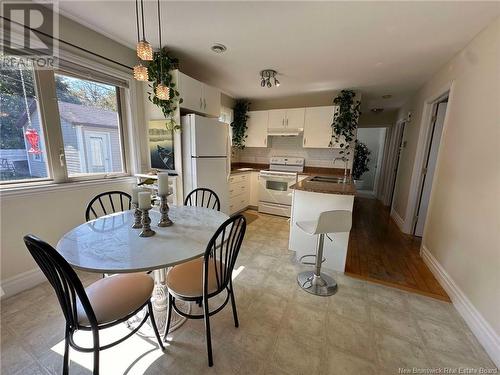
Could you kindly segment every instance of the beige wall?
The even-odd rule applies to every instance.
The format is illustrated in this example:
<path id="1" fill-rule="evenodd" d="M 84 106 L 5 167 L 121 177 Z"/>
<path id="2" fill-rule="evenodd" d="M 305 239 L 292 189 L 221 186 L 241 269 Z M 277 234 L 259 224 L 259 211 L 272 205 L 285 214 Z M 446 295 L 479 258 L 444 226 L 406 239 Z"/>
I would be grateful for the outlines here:
<path id="1" fill-rule="evenodd" d="M 407 146 L 402 153 L 395 200 L 395 209 L 403 219 L 409 220 L 408 214 L 409 210 L 408 199 L 418 140 L 421 135 L 422 116 L 427 98 L 436 95 L 453 80 L 453 86 L 443 132 L 423 240 L 423 244 L 437 260 L 455 283 L 496 332 L 500 335 L 500 295 L 498 291 L 500 284 L 500 90 L 500 18 L 484 30 L 462 51 L 428 81 L 418 92 L 406 108 L 413 111 L 414 117 L 406 130 L 405 138 Z"/>

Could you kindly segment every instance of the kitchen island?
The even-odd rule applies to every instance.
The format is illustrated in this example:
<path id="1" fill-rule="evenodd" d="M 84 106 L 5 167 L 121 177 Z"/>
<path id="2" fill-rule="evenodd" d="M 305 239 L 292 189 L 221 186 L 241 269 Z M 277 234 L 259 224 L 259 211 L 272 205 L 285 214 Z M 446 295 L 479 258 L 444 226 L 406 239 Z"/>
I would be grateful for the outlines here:
<path id="1" fill-rule="evenodd" d="M 317 220 L 321 212 L 332 210 L 348 210 L 352 212 L 356 190 L 353 182 L 342 183 L 340 177 L 336 180 L 330 176 L 326 178 L 319 176 L 310 176 L 298 182 L 290 187 L 293 191 L 291 220 L 290 226 L 289 249 L 296 252 L 296 258 L 297 260 L 304 255 L 316 253 L 316 246 L 317 236 L 310 236 L 300 229 L 296 224 L 297 221 L 304 221 Z M 323 268 L 344 272 L 349 238 L 349 232 L 329 235 L 333 241 L 325 237 L 324 248 L 324 256 L 326 259 L 323 264 Z M 308 261 L 314 261 L 313 257 L 305 260 Z"/>

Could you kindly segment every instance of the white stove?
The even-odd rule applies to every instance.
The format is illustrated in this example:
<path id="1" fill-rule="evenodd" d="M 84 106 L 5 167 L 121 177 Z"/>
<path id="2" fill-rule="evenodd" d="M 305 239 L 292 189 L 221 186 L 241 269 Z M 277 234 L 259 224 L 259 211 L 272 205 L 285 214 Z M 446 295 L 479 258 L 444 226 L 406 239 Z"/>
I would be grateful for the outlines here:
<path id="1" fill-rule="evenodd" d="M 259 175 L 259 212 L 289 217 L 291 216 L 292 194 L 291 186 L 297 182 L 297 177 L 299 172 L 303 172 L 305 159 L 297 157 L 271 157 L 269 170 L 261 171 Z"/>

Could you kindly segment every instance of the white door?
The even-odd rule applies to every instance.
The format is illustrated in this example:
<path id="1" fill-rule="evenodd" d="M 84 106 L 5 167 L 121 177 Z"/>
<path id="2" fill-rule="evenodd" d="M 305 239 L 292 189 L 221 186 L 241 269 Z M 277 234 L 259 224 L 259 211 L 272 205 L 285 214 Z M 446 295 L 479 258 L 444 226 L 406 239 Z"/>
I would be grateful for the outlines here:
<path id="1" fill-rule="evenodd" d="M 229 212 L 229 189 L 227 179 L 227 158 L 192 158 L 193 167 L 192 170 L 193 175 L 192 178 L 193 184 L 192 189 L 204 187 L 213 190 L 219 198 L 221 205 L 221 211 L 228 214 Z M 189 194 L 188 190 L 185 194 Z"/>
<path id="2" fill-rule="evenodd" d="M 286 116 L 285 125 L 287 128 L 291 128 L 295 129 L 299 128 L 303 128 L 304 126 L 305 108 L 295 108 L 291 109 L 287 109 L 286 112 Z"/>
<path id="3" fill-rule="evenodd" d="M 334 106 L 324 106 L 322 107 L 310 107 L 305 109 L 305 115 L 303 139 L 303 147 L 308 148 L 328 148 L 332 131 L 331 125 L 333 121 L 333 114 Z"/>
<path id="4" fill-rule="evenodd" d="M 211 86 L 203 84 L 203 112 L 212 117 L 219 117 L 221 110 L 221 96 L 219 90 Z"/>
<path id="5" fill-rule="evenodd" d="M 112 171 L 112 166 L 109 134 L 104 132 L 91 132 L 85 131 L 86 159 L 86 165 L 87 173 L 107 173 Z"/>
<path id="6" fill-rule="evenodd" d="M 184 108 L 199 112 L 203 112 L 202 88 L 203 84 L 200 82 L 182 73 L 179 73 L 179 87 L 180 95 L 184 101 L 179 105 Z"/>
<path id="7" fill-rule="evenodd" d="M 282 109 L 278 109 L 276 110 L 269 110 L 268 113 L 268 128 L 271 129 L 282 129 L 286 127 L 286 110 Z"/>
<path id="8" fill-rule="evenodd" d="M 220 122 L 216 119 L 194 115 L 190 115 L 191 125 L 191 156 L 200 157 L 226 157 L 228 152 L 228 144 L 229 140 L 228 131 L 228 124 Z"/>
<path id="9" fill-rule="evenodd" d="M 245 147 L 267 147 L 267 143 L 268 115 L 269 111 L 250 111 L 248 113 L 249 117 L 247 123 L 247 137 L 245 141 Z"/>
<path id="10" fill-rule="evenodd" d="M 423 236 L 424 228 L 432 186 L 435 168 L 436 166 L 437 158 L 447 106 L 447 102 L 443 102 L 438 104 L 436 115 L 431 137 L 430 148 L 429 148 L 422 190 L 420 197 L 420 201 L 418 209 L 418 216 L 415 228 L 414 234 L 421 237 Z"/>

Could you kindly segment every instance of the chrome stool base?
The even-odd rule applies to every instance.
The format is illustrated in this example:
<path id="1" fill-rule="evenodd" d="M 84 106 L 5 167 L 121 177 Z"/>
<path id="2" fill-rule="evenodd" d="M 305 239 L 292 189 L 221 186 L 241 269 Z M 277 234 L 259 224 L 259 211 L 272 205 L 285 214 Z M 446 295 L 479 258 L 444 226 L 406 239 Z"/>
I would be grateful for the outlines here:
<path id="1" fill-rule="evenodd" d="M 297 279 L 298 285 L 304 290 L 309 293 L 320 296 L 330 296 L 335 294 L 338 290 L 336 281 L 331 277 L 323 273 L 318 276 L 312 271 L 305 271 L 298 274 Z"/>

